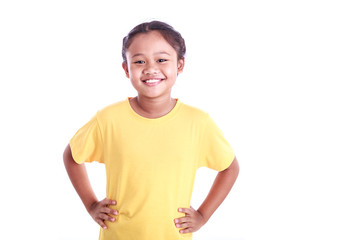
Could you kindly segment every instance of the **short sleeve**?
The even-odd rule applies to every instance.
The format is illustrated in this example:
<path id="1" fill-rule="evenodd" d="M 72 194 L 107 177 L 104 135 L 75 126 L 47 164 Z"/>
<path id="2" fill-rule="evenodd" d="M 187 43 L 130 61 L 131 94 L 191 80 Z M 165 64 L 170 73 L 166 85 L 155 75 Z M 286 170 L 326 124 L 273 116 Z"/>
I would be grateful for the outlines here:
<path id="1" fill-rule="evenodd" d="M 104 164 L 103 151 L 103 147 L 101 131 L 96 115 L 92 119 L 79 129 L 70 141 L 70 145 L 73 157 L 75 161 L 79 164 L 86 162 L 91 162 L 96 161 Z"/>
<path id="2" fill-rule="evenodd" d="M 200 158 L 199 167 L 205 166 L 214 170 L 219 171 L 224 170 L 230 166 L 235 157 L 234 151 L 228 142 L 225 138 L 222 132 L 218 127 L 214 121 L 208 116 L 207 120 L 203 127 L 203 132 L 201 138 L 200 154 Z"/>

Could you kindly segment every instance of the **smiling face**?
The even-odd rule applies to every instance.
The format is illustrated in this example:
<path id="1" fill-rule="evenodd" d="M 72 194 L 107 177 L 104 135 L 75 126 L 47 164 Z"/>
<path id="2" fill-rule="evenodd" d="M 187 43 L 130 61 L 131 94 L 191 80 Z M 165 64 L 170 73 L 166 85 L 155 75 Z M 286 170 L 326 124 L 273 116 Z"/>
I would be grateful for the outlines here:
<path id="1" fill-rule="evenodd" d="M 126 57 L 127 63 L 123 62 L 123 67 L 127 76 L 138 93 L 139 97 L 153 98 L 159 98 L 163 97 L 170 98 L 171 94 L 171 90 L 176 80 L 178 74 L 182 72 L 184 65 L 184 59 L 179 60 L 175 50 L 162 36 L 158 31 L 150 31 L 152 32 L 138 34 L 133 39 L 126 53 Z"/>

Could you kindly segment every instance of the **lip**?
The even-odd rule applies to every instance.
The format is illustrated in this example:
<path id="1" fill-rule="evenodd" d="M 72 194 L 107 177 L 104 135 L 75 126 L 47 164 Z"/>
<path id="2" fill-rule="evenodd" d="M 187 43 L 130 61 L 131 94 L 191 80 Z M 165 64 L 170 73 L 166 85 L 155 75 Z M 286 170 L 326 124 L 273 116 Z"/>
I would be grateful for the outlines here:
<path id="1" fill-rule="evenodd" d="M 155 86 L 161 83 L 164 79 L 165 78 L 149 78 L 141 80 L 145 85 L 150 86 Z"/>

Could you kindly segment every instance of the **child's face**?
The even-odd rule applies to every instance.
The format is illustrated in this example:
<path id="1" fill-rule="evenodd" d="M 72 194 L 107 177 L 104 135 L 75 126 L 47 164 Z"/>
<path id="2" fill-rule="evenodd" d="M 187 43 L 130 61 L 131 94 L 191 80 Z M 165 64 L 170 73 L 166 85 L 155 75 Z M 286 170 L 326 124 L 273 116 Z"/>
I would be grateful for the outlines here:
<path id="1" fill-rule="evenodd" d="M 158 31 L 152 31 L 145 34 L 139 34 L 134 37 L 126 53 L 127 63 L 123 63 L 123 67 L 128 78 L 130 78 L 132 84 L 137 91 L 139 96 L 150 98 L 170 97 L 171 89 L 175 82 L 178 74 L 182 72 L 184 65 L 184 59 L 178 60 L 177 54 L 175 50 L 162 36 Z"/>

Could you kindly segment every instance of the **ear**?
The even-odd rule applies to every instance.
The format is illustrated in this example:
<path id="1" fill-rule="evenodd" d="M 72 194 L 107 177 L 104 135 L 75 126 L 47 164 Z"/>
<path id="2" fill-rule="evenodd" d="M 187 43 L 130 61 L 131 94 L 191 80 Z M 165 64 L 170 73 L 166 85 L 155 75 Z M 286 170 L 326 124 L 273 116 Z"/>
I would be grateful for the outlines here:
<path id="1" fill-rule="evenodd" d="M 123 68 L 127 77 L 128 79 L 129 77 L 129 73 L 128 66 L 126 62 L 123 62 L 122 65 Z"/>
<path id="2" fill-rule="evenodd" d="M 179 74 L 183 72 L 184 67 L 185 63 L 185 59 L 183 58 L 182 58 L 178 60 L 177 67 L 177 74 Z"/>

